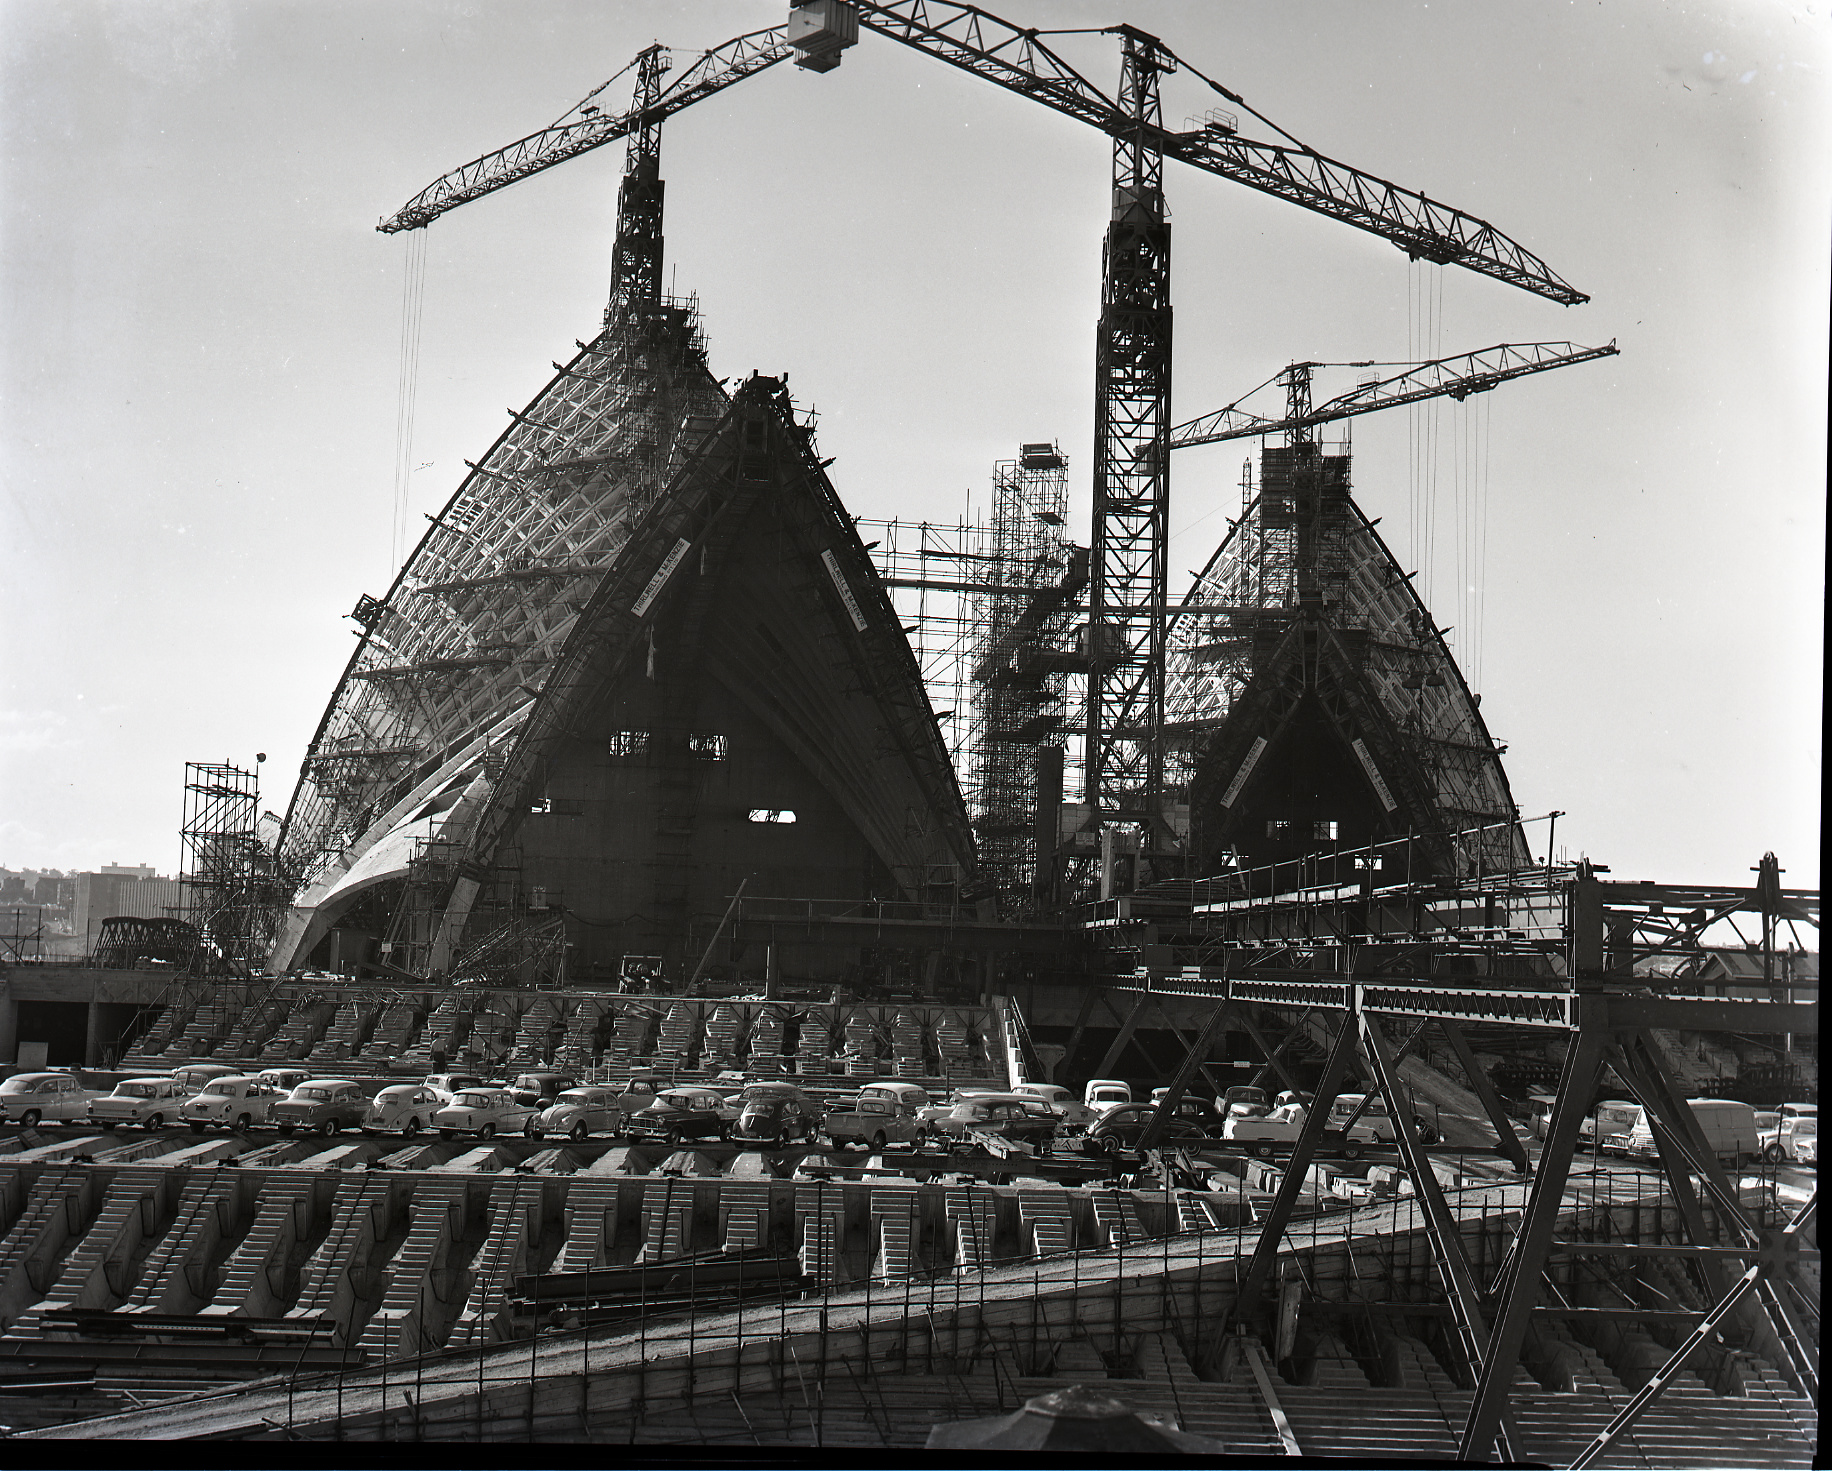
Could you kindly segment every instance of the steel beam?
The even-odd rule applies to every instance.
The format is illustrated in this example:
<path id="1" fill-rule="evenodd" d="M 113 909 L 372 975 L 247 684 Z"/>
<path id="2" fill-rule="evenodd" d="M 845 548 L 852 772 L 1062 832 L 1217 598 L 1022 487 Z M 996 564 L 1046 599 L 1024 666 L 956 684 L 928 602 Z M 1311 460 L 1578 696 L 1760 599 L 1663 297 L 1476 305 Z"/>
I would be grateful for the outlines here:
<path id="1" fill-rule="evenodd" d="M 1454 1051 L 1497 1133 L 1499 1145 L 1518 1173 L 1531 1174 L 1531 1166 L 1524 1146 L 1516 1134 L 1492 1082 L 1478 1061 L 1459 1024 L 1447 1018 L 1439 1018 L 1438 1027 Z"/>
<path id="2" fill-rule="evenodd" d="M 1425 1207 L 1427 1234 L 1433 1245 L 1455 1315 L 1456 1329 L 1472 1378 L 1482 1381 L 1490 1370 L 1492 1343 L 1483 1311 L 1482 1294 L 1465 1251 L 1457 1222 L 1450 1212 L 1430 1162 L 1415 1137 L 1407 1097 L 1399 1085 L 1396 1059 L 1373 1016 L 1363 1012 L 1358 1018 L 1361 1040 L 1394 1121 L 1395 1137 L 1417 1197 Z M 1518 1461 L 1519 1436 L 1504 1408 L 1499 1412 L 1497 1429 L 1504 1458 Z M 1504 1383 L 1512 1383 L 1515 1365 L 1500 1365 Z"/>
<path id="3" fill-rule="evenodd" d="M 1304 1026 L 1313 1008 L 1307 1008 L 1300 1016 L 1298 1021 L 1275 1048 L 1269 1045 L 1264 1034 L 1251 1016 L 1249 1007 L 1244 1005 L 1237 1009 L 1243 1027 L 1266 1058 L 1266 1062 L 1255 1074 L 1254 1085 L 1263 1087 L 1266 1070 L 1270 1067 L 1294 1092 L 1299 1090 L 1298 1082 L 1280 1059 L 1280 1054 L 1303 1033 Z"/>
<path id="4" fill-rule="evenodd" d="M 1097 1001 L 1102 999 L 1102 994 L 1098 989 L 1091 987 L 1086 989 L 1064 1056 L 1064 1062 L 1073 1058 L 1081 1042 Z"/>
<path id="5" fill-rule="evenodd" d="M 1190 1079 L 1202 1064 L 1201 1060 L 1216 1033 L 1220 1030 L 1228 1010 L 1225 1004 L 1217 1004 L 1206 1019 L 1169 1084 L 1164 1098 L 1139 1138 L 1138 1148 L 1141 1153 L 1154 1147 L 1175 1110 Z"/>
<path id="6" fill-rule="evenodd" d="M 1757 1284 L 1763 1269 L 1759 1262 L 1751 1266 L 1693 1330 L 1657 1372 L 1571 1464 L 1571 1471 L 1584 1471 L 1651 1406 L 1674 1376 L 1681 1371 L 1688 1357 L 1715 1332 L 1716 1328 Z"/>
<path id="7" fill-rule="evenodd" d="M 1603 1056 L 1603 1036 L 1598 1026 L 1581 1027 L 1567 1052 L 1551 1126 L 1534 1180 L 1520 1231 L 1510 1255 L 1511 1271 L 1504 1265 L 1504 1290 L 1476 1394 L 1471 1403 L 1459 1449 L 1459 1460 L 1487 1461 L 1494 1447 L 1510 1386 L 1552 1242 L 1584 1108 L 1582 1103 L 1595 1083 Z"/>
<path id="8" fill-rule="evenodd" d="M 1138 996 L 1114 1041 L 1108 1049 L 1095 1073 L 1094 1077 L 1107 1077 L 1133 1036 L 1151 999 L 1148 992 Z"/>
<path id="9" fill-rule="evenodd" d="M 1234 1306 L 1237 1320 L 1255 1307 L 1276 1260 L 1279 1247 L 1303 1184 L 1303 1179 L 1323 1134 L 1325 1121 L 1355 1048 L 1355 1028 L 1352 1017 L 1343 1019 L 1327 1058 L 1315 1098 L 1284 1170 L 1281 1184 L 1265 1221 Z"/>
<path id="10" fill-rule="evenodd" d="M 1207 1043 L 1193 1042 L 1160 999 L 1153 995 L 1153 1002 L 1165 1024 L 1179 1043 L 1188 1048 L 1199 1048 L 1197 1055 L 1199 1059 L 1206 1056 Z M 1226 1088 L 1205 1060 L 1199 1060 L 1196 1067 L 1214 1090 L 1218 1100 L 1224 1097 Z M 1217 1003 L 1213 1014 L 1220 1016 L 1224 1023 L 1230 1010 L 1226 1003 Z M 1206 1021 L 1200 1033 L 1212 1039 L 1214 1034 Z"/>

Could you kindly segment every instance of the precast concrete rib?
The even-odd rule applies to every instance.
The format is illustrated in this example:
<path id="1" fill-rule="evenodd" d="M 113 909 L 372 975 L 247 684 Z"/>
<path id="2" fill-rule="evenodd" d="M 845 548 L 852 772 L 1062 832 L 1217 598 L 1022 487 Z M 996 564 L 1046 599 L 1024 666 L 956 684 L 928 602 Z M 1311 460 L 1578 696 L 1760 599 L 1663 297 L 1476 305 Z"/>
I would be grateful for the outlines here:
<path id="1" fill-rule="evenodd" d="M 1222 1271 L 1231 1285 L 1237 1260 L 1256 1238 L 1257 1230 L 1200 1234 L 909 1280 L 886 1287 L 835 1289 L 822 1297 L 646 1322 L 639 1331 L 600 1331 L 511 1342 L 485 1351 L 482 1365 L 471 1355 L 421 1361 L 404 1381 L 400 1369 L 297 1381 L 295 1386 L 254 1386 L 231 1397 L 182 1402 L 31 1432 L 38 1439 L 180 1439 L 261 1436 L 281 1427 L 330 1429 L 340 1418 L 346 1435 L 369 1438 L 393 1425 L 393 1436 L 410 1438 L 415 1419 L 465 1424 L 476 1415 L 481 1373 L 486 1415 L 513 1419 L 525 1413 L 528 1392 L 590 1372 L 594 1394 L 633 1405 L 646 1374 L 653 1395 L 658 1375 L 691 1373 L 701 1393 L 727 1382 L 736 1393 L 780 1390 L 791 1359 L 810 1369 L 820 1363 L 823 1343 L 830 1358 L 864 1353 L 861 1336 L 872 1330 L 962 1335 L 962 1350 L 983 1331 L 1030 1325 L 1034 1301 L 1092 1300 L 1163 1279 L 1180 1286 Z M 1415 1201 L 1317 1217 L 1293 1251 L 1327 1251 L 1372 1237 L 1421 1231 L 1424 1213 Z M 1469 1219 L 1521 1211 L 1527 1202 L 1525 1185 L 1503 1184 L 1464 1192 L 1455 1210 Z M 959 1220 L 972 1233 L 971 1206 L 963 1200 Z M 971 1330 L 954 1320 L 963 1313 L 978 1318 Z"/>

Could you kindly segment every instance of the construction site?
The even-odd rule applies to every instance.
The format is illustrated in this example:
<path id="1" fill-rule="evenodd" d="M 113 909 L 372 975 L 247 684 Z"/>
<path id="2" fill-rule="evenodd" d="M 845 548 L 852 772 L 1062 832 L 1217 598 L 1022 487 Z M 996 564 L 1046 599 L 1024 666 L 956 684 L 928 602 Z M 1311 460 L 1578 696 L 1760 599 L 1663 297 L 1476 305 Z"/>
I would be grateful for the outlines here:
<path id="1" fill-rule="evenodd" d="M 624 146 L 608 306 L 469 469 L 386 588 L 351 611 L 356 638 L 282 813 L 265 816 L 258 763 L 196 762 L 184 771 L 182 910 L 108 920 L 81 961 L 53 960 L 16 939 L 0 960 L 0 1057 L 94 1091 L 191 1069 L 352 1081 L 366 1094 L 439 1076 L 729 1094 L 781 1082 L 818 1112 L 894 1082 L 935 1103 L 1116 1084 L 1139 1106 L 1135 1135 L 1099 1142 L 1093 1120 L 1026 1145 L 996 1130 L 793 1141 L 445 1131 L 182 1126 L 177 1100 L 133 1129 L 11 1104 L 0 1137 L 0 1428 L 17 1439 L 510 1442 L 705 1447 L 759 1462 L 828 1451 L 1105 1448 L 1115 1454 L 1669 1467 L 1815 1464 L 1820 1289 L 1814 1148 L 1724 1145 L 1699 1122 L 1705 1099 L 1816 1117 L 1818 898 L 1752 852 L 1748 885 L 1633 882 L 1557 852 L 1557 812 L 1524 814 L 1446 629 L 1355 494 L 1351 421 L 1609 359 L 1615 343 L 1513 342 L 1397 365 L 1292 361 L 1269 383 L 1186 423 L 1173 417 L 1169 191 L 1248 187 L 1437 263 L 1569 307 L 1589 299 L 1494 225 L 1302 147 L 1214 82 L 1217 108 L 1173 128 L 1159 98 L 1176 38 L 1108 27 L 1110 74 L 1089 79 L 1037 32 L 951 0 L 817 0 L 707 51 L 643 50 L 611 92 L 433 182 L 379 226 L 411 240 L 448 212 L 596 148 Z M 715 376 L 698 300 L 664 290 L 663 128 L 668 118 L 782 62 L 819 75 L 894 42 L 1092 127 L 1112 150 L 1096 333 L 1093 462 L 1081 479 L 1051 429 L 1017 425 L 970 513 L 946 523 L 855 515 L 809 411 L 779 375 Z M 1172 574 L 1169 502 L 1180 450 L 1252 440 L 1227 528 L 1200 569 Z M 1234 1095 L 1291 1098 L 1289 1138 L 1241 1144 L 1223 1127 Z M 1646 1149 L 1606 1155 L 1597 1105 L 1617 1100 L 1642 1120 Z M 1073 485 L 1092 479 L 1089 545 L 1071 541 Z"/>

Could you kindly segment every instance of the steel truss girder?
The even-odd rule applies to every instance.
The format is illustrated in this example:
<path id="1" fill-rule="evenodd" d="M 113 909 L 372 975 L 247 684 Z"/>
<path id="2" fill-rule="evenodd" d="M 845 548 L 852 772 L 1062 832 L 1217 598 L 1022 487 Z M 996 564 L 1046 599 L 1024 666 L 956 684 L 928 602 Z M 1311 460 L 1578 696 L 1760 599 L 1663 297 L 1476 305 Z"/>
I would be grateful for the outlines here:
<path id="1" fill-rule="evenodd" d="M 1435 1174 L 1414 1133 L 1408 1100 L 1398 1081 L 1397 1060 L 1373 1015 L 1363 1011 L 1356 1018 L 1361 1046 L 1373 1068 L 1394 1125 L 1395 1138 L 1416 1195 L 1425 1205 L 1426 1232 L 1432 1243 L 1454 1313 L 1460 1343 L 1473 1378 L 1481 1375 L 1492 1348 L 1482 1293 Z M 1518 1461 L 1519 1437 L 1503 1410 L 1497 1429 L 1505 1458 Z"/>

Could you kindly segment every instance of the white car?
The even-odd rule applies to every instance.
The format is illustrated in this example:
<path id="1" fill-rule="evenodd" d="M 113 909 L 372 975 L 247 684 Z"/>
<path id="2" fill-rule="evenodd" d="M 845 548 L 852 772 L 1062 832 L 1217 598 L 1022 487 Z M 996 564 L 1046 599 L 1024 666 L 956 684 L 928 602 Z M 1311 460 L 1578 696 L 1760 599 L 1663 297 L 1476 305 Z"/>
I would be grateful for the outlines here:
<path id="1" fill-rule="evenodd" d="M 1371 1130 L 1372 1138 L 1379 1142 L 1394 1142 L 1397 1138 L 1397 1132 L 1384 1098 L 1370 1098 L 1362 1108 L 1365 1095 L 1358 1093 L 1344 1093 L 1338 1095 L 1332 1106 L 1327 1126 L 1331 1131 L 1340 1132 L 1349 1117 L 1361 1108 L 1356 1128 L 1364 1124 Z M 1438 1134 L 1432 1123 L 1421 1114 L 1414 1113 L 1412 1120 L 1414 1132 L 1421 1142 L 1428 1145 L 1437 1142 Z"/>
<path id="2" fill-rule="evenodd" d="M 1129 1104 L 1133 1101 L 1131 1086 L 1121 1079 L 1092 1079 L 1085 1085 L 1082 1102 L 1099 1116 L 1103 1116 L 1116 1108 Z"/>
<path id="3" fill-rule="evenodd" d="M 227 1076 L 211 1080 L 179 1106 L 178 1115 L 195 1133 L 203 1133 L 208 1126 L 219 1126 L 242 1132 L 257 1123 L 268 1124 L 273 1103 L 287 1095 L 280 1090 L 264 1083 L 256 1076 Z"/>
<path id="4" fill-rule="evenodd" d="M 84 1088 L 72 1072 L 46 1072 L 21 1073 L 0 1083 L 0 1114 L 6 1123 L 17 1123 L 31 1129 L 43 1122 L 87 1121 L 89 1103 L 103 1095 L 97 1090 Z"/>
<path id="5" fill-rule="evenodd" d="M 443 1103 L 450 1103 L 459 1091 L 469 1088 L 493 1086 L 480 1076 L 461 1072 L 430 1073 L 423 1080 L 423 1086 L 439 1095 Z"/>
<path id="6" fill-rule="evenodd" d="M 122 1081 L 110 1095 L 93 1098 L 88 1107 L 88 1115 L 91 1122 L 106 1130 L 125 1124 L 140 1125 L 150 1130 L 163 1127 L 167 1121 L 175 1121 L 184 1102 L 196 1090 L 177 1078 L 169 1076 L 150 1076 Z"/>
<path id="7" fill-rule="evenodd" d="M 456 1093 L 450 1103 L 434 1112 L 431 1120 L 443 1138 L 449 1139 L 461 1133 L 474 1134 L 486 1140 L 500 1133 L 523 1133 L 536 1111 L 516 1101 L 512 1092 L 503 1086 L 465 1088 Z"/>
<path id="8" fill-rule="evenodd" d="M 390 1085 L 379 1090 L 371 1102 L 362 1126 L 363 1133 L 398 1132 L 410 1138 L 431 1125 L 434 1115 L 451 1100 L 424 1083 Z"/>
<path id="9" fill-rule="evenodd" d="M 1064 1086 L 1055 1084 L 1018 1083 L 1009 1091 L 1034 1097 L 1047 1104 L 1067 1128 L 1085 1128 L 1101 1116 L 1100 1112 L 1077 1099 L 1071 1090 Z"/>
<path id="10" fill-rule="evenodd" d="M 1266 1114 L 1254 1116 L 1232 1115 L 1221 1126 L 1221 1137 L 1225 1140 L 1258 1145 L 1252 1152 L 1265 1156 L 1271 1155 L 1271 1145 L 1296 1143 L 1308 1114 L 1302 1105 L 1280 1105 Z M 1365 1117 L 1358 1119 L 1345 1136 L 1340 1131 L 1340 1121 L 1348 1115 L 1346 1110 L 1340 1115 L 1333 1113 L 1329 1121 L 1334 1128 L 1326 1130 L 1321 1142 L 1325 1149 L 1339 1149 L 1379 1141 L 1380 1135 Z"/>

